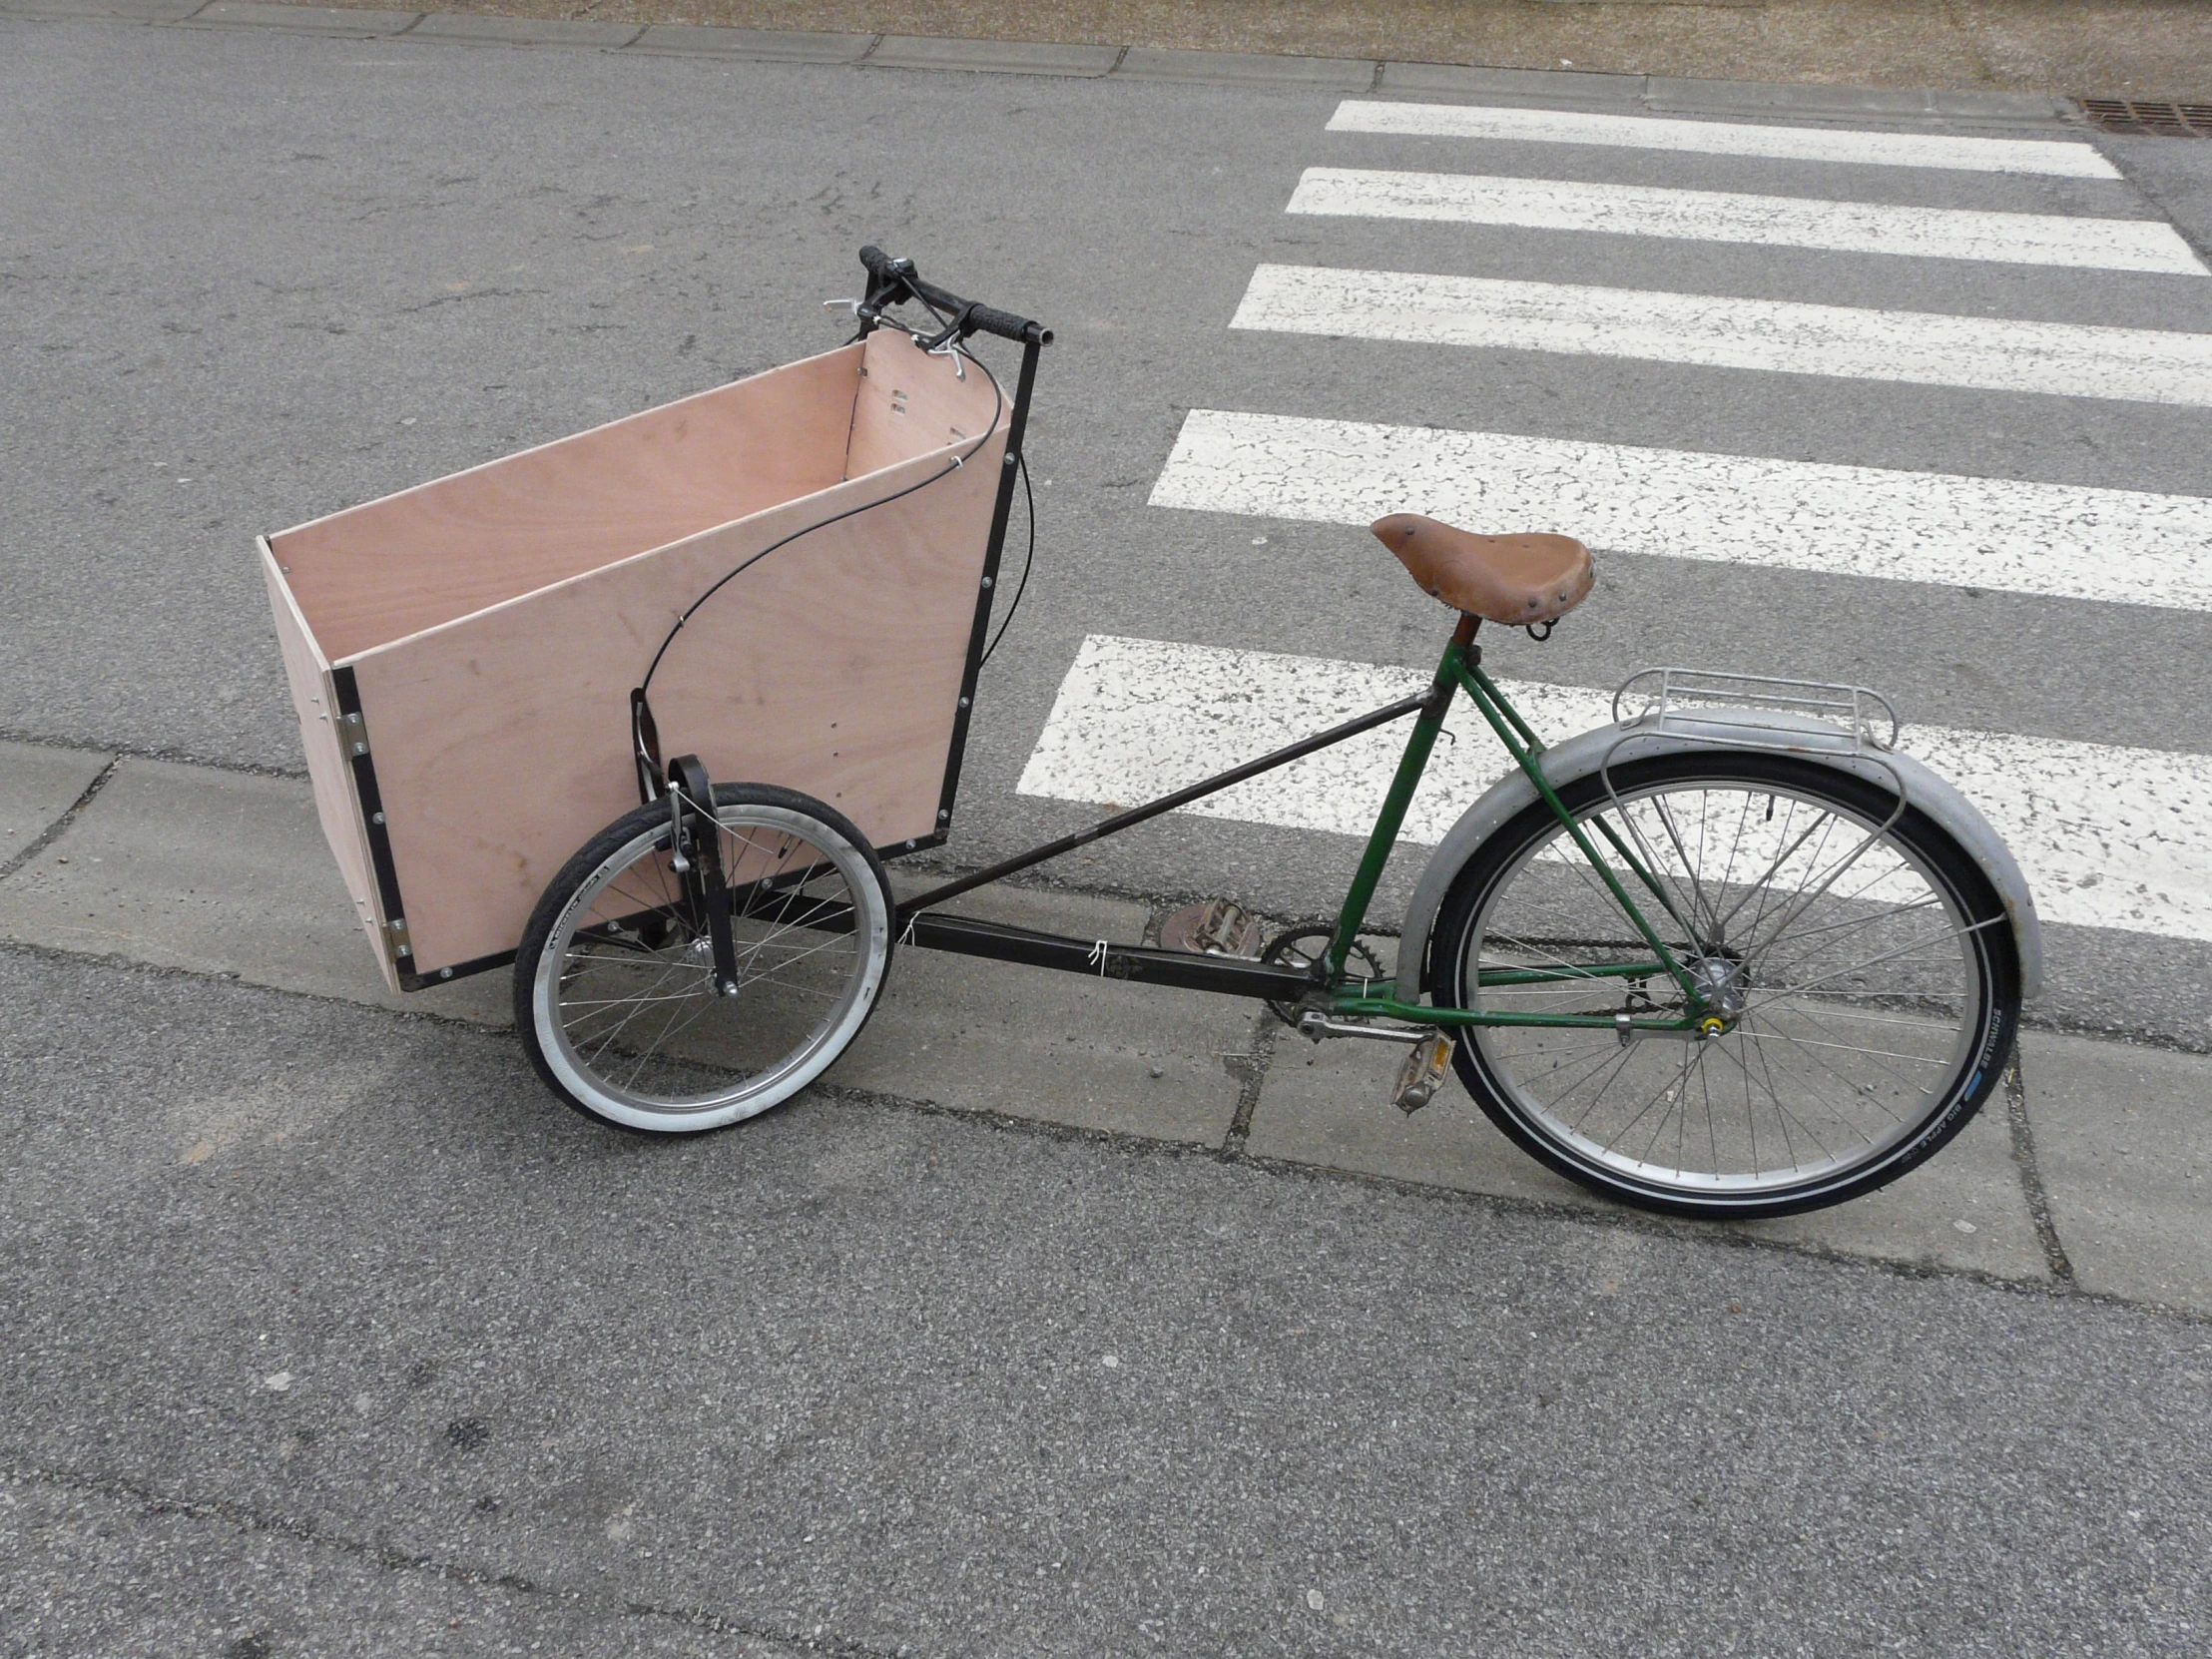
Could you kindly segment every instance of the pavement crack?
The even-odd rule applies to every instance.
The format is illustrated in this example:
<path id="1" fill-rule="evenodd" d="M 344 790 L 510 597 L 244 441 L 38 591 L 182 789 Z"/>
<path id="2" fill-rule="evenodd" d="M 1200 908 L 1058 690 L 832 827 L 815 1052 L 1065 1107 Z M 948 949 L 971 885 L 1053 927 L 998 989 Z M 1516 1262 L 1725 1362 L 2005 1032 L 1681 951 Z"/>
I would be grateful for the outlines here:
<path id="1" fill-rule="evenodd" d="M 1280 1020 L 1271 1007 L 1263 1005 L 1255 1020 L 1250 1052 L 1243 1055 L 1224 1057 L 1233 1074 L 1239 1077 L 1242 1085 L 1231 1125 L 1223 1145 L 1223 1154 L 1233 1160 L 1244 1157 L 1252 1123 L 1266 1076 L 1271 1068 L 1280 1033 Z"/>
<path id="2" fill-rule="evenodd" d="M 617 1595 L 602 1595 L 544 1583 L 519 1573 L 499 1571 L 358 1538 L 295 1518 L 268 1514 L 250 1505 L 230 1500 L 186 1498 L 125 1478 L 100 1476 L 81 1471 L 18 1466 L 0 1467 L 0 1481 L 102 1498 L 136 1507 L 141 1514 L 208 1521 L 305 1544 L 391 1571 L 417 1573 L 453 1583 L 563 1601 L 578 1607 L 598 1606 L 630 1617 L 651 1619 L 844 1659 L 893 1659 L 887 1651 L 824 1631 L 781 1630 L 698 1606 L 677 1606 Z"/>
<path id="3" fill-rule="evenodd" d="M 2055 1285 L 2066 1294 L 2078 1293 L 2079 1288 L 2075 1273 L 2056 1229 L 2036 1159 L 2019 1052 L 2016 1045 L 2003 1081 L 2013 1160 L 2018 1168 L 2024 1197 L 2047 1268 Z"/>
<path id="4" fill-rule="evenodd" d="M 485 298 L 499 298 L 529 296 L 544 290 L 503 287 L 487 287 L 437 296 L 415 304 L 402 306 L 393 314 L 404 315 L 419 313 L 435 307 Z"/>
<path id="5" fill-rule="evenodd" d="M 117 771 L 124 757 L 114 754 L 72 804 L 39 835 L 12 857 L 0 863 L 0 880 L 4 880 L 29 863 L 62 835 L 100 793 Z"/>

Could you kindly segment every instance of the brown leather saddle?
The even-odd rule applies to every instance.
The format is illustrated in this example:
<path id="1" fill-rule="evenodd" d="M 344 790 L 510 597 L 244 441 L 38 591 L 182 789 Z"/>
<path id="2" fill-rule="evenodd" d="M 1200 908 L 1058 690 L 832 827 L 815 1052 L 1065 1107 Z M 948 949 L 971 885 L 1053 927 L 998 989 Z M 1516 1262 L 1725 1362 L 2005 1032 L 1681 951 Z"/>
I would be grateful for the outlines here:
<path id="1" fill-rule="evenodd" d="M 1593 563 L 1587 548 L 1569 536 L 1545 533 L 1477 535 L 1417 514 L 1395 513 L 1378 520 L 1370 528 L 1398 557 L 1421 589 L 1462 613 L 1510 626 L 1541 625 L 1563 616 L 1588 596 L 1593 584 Z"/>

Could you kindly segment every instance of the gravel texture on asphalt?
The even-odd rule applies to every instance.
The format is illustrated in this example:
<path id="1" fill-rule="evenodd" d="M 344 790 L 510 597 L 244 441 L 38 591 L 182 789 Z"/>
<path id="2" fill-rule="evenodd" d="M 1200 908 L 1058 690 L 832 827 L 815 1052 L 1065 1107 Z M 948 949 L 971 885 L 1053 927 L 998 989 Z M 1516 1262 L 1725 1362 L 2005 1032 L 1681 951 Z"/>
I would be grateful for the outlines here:
<path id="1" fill-rule="evenodd" d="M 670 1145 L 610 1135 L 550 1105 L 506 1037 L 211 980 L 0 951 L 0 1092 L 14 1153 L 0 1172 L 0 1381 L 11 1403 L 0 1451 L 0 1620 L 21 1652 L 368 1652 L 382 1628 L 420 1652 L 498 1652 L 518 1634 L 566 1652 L 756 1652 L 761 1641 L 859 1654 L 1290 1653 L 2197 1653 L 2212 1615 L 2210 1327 L 2110 1305 L 1886 1271 L 873 1103 L 816 1098 L 728 1134 Z"/>

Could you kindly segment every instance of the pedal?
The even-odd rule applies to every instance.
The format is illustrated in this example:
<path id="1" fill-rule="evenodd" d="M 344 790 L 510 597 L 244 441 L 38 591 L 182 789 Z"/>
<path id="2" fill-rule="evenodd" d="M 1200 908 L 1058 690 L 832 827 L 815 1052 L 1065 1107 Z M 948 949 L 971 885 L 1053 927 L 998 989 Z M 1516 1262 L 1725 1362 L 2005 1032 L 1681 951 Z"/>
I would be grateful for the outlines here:
<path id="1" fill-rule="evenodd" d="M 1453 1040 L 1448 1034 L 1437 1032 L 1423 1035 L 1409 1050 L 1400 1068 L 1392 1101 L 1405 1114 L 1410 1115 L 1430 1103 L 1448 1072 Z"/>
<path id="2" fill-rule="evenodd" d="M 1205 955 L 1258 958 L 1261 926 L 1243 907 L 1227 899 L 1215 899 L 1175 910 L 1160 922 L 1159 943 L 1164 948 Z"/>

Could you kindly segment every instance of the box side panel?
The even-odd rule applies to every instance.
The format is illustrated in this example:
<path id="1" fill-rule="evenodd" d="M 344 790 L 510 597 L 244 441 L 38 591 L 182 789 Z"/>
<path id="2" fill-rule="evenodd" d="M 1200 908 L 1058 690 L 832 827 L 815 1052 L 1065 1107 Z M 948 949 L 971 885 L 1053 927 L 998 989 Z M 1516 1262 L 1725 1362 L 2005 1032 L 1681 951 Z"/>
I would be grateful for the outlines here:
<path id="1" fill-rule="evenodd" d="M 332 663 L 423 630 L 832 485 L 842 477 L 861 347 L 855 345 L 743 380 L 342 512 L 272 537 L 303 616 Z"/>
<path id="2" fill-rule="evenodd" d="M 965 381 L 956 377 L 949 359 L 921 352 L 903 332 L 880 328 L 866 338 L 852 413 L 851 441 L 845 463 L 845 477 L 856 478 L 947 444 L 966 445 L 983 433 L 999 400 L 981 371 L 970 365 Z M 1006 388 L 998 416 L 1001 425 L 1010 419 L 1012 389 Z"/>
<path id="3" fill-rule="evenodd" d="M 542 890 L 585 839 L 638 803 L 629 752 L 628 699 L 677 613 L 750 555 L 836 512 L 943 472 L 914 493 L 798 537 L 735 578 L 677 636 L 650 691 L 666 756 L 698 752 L 716 780 L 779 783 L 834 805 L 885 847 L 933 833 L 970 633 L 1003 434 L 959 470 L 932 455 L 368 654 L 352 664 L 374 738 L 377 776 L 419 973 L 513 949 Z"/>
<path id="4" fill-rule="evenodd" d="M 337 708 L 330 673 L 286 585 L 283 573 L 265 537 L 259 546 L 286 676 L 299 722 L 302 745 L 318 817 L 354 908 L 388 988 L 399 989 L 378 903 L 362 816 L 335 724 Z"/>

